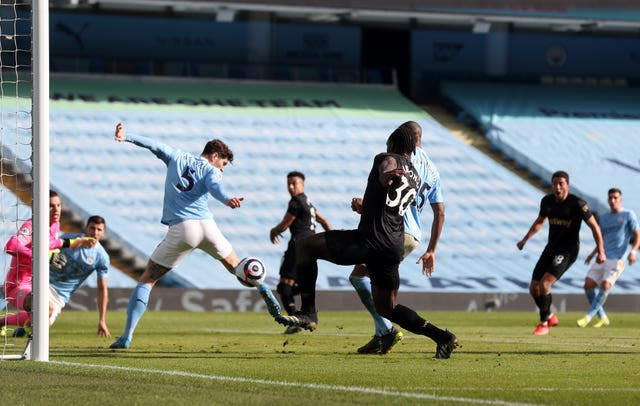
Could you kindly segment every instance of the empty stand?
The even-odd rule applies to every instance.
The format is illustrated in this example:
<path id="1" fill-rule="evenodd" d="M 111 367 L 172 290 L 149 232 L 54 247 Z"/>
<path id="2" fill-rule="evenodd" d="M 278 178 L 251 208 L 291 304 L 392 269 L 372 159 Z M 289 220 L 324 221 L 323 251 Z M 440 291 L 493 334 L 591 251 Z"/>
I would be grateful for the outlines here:
<path id="1" fill-rule="evenodd" d="M 264 99 L 268 93 L 281 100 L 305 100 L 322 99 L 330 95 L 341 107 L 309 108 L 250 107 L 239 110 L 233 107 L 187 108 L 170 105 L 147 106 L 101 103 L 53 103 L 51 129 L 52 183 L 74 206 L 80 215 L 101 214 L 107 219 L 109 235 L 146 260 L 167 231 L 160 221 L 165 165 L 148 151 L 128 143 L 118 144 L 112 139 L 115 123 L 123 122 L 128 132 L 148 136 L 178 148 L 198 154 L 207 139 L 222 138 L 234 150 L 235 160 L 224 172 L 224 184 L 229 194 L 245 196 L 243 208 L 232 210 L 211 199 L 210 207 L 216 220 L 241 257 L 251 255 L 261 257 L 267 264 L 270 284 L 275 288 L 280 260 L 287 244 L 271 245 L 268 236 L 269 229 L 282 220 L 288 199 L 285 178 L 287 172 L 298 169 L 307 175 L 306 191 L 319 210 L 328 217 L 335 228 L 355 229 L 359 219 L 350 209 L 350 198 L 362 195 L 373 156 L 383 150 L 388 134 L 405 120 L 417 120 L 423 127 L 425 148 L 440 170 L 443 179 L 446 208 L 445 228 L 438 250 L 436 273 L 430 278 L 423 277 L 416 262 L 426 243 L 401 264 L 402 291 L 465 292 L 526 292 L 532 269 L 546 241 L 544 232 L 532 239 L 522 253 L 515 246 L 536 217 L 542 193 L 481 153 L 459 141 L 424 112 L 391 89 L 335 86 L 309 87 L 298 86 L 234 85 L 230 90 L 219 84 L 204 82 L 198 85 L 203 97 L 228 91 L 246 98 Z M 241 287 L 217 262 L 197 250 L 174 273 L 179 285 L 203 288 L 237 289 Z M 352 289 L 347 279 L 351 269 L 320 261 L 319 289 Z M 164 82 L 153 84 L 158 93 L 167 95 L 194 92 Z M 130 91 L 137 96 L 146 91 L 138 82 L 126 82 Z M 423 216 L 426 237 L 431 223 L 431 210 L 427 207 Z M 98 83 L 101 87 L 123 89 L 122 84 L 106 81 Z M 97 79 L 91 79 L 83 88 L 95 87 Z M 581 292 L 581 287 L 568 287 L 566 291 Z"/>
<path id="2" fill-rule="evenodd" d="M 542 179 L 549 180 L 554 170 L 562 169 L 570 173 L 573 192 L 583 196 L 599 212 L 609 211 L 606 203 L 607 189 L 618 186 L 623 192 L 626 207 L 640 213 L 640 190 L 637 186 L 640 172 L 640 89 L 595 87 L 515 85 L 478 83 L 451 83 L 443 84 L 443 93 L 476 119 L 484 129 L 487 137 L 494 146 Z"/>

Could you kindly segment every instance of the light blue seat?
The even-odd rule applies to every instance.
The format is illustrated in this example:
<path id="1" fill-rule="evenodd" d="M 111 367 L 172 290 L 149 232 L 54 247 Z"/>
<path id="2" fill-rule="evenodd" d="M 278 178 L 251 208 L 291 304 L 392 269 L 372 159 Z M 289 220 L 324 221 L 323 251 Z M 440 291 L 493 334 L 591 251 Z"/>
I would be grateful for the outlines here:
<path id="1" fill-rule="evenodd" d="M 291 111 L 284 115 L 276 108 L 262 110 L 258 116 L 229 113 L 223 109 L 189 112 L 166 109 L 142 110 L 76 103 L 72 108 L 52 105 L 51 170 L 52 184 L 79 215 L 101 214 L 107 219 L 109 235 L 146 260 L 167 231 L 160 221 L 165 165 L 148 151 L 130 144 L 113 142 L 113 131 L 116 121 L 124 122 L 128 132 L 145 135 L 195 154 L 200 153 L 206 140 L 220 137 L 234 150 L 235 161 L 225 169 L 223 182 L 230 195 L 246 197 L 241 209 L 232 210 L 211 199 L 210 207 L 215 219 L 240 256 L 258 256 L 266 262 L 271 287 L 276 287 L 280 262 L 288 237 L 279 245 L 270 244 L 268 230 L 281 220 L 287 206 L 286 173 L 298 169 L 307 175 L 306 191 L 318 209 L 328 217 L 334 228 L 351 229 L 357 227 L 359 216 L 350 210 L 350 198 L 363 195 L 373 157 L 384 150 L 387 135 L 405 119 L 418 120 L 424 129 L 423 144 L 442 174 L 446 207 L 446 223 L 437 256 L 437 270 L 432 278 L 425 277 L 415 262 L 426 247 L 426 241 L 401 264 L 402 291 L 447 292 L 525 292 L 531 271 L 547 238 L 540 234 L 520 253 L 515 246 L 536 216 L 542 193 L 476 150 L 458 140 L 417 107 L 406 102 L 397 92 L 389 91 L 384 97 L 391 104 L 386 112 L 336 110 L 330 117 L 319 113 Z M 172 273 L 181 285 L 210 289 L 242 289 L 217 261 L 196 250 Z M 352 290 L 347 278 L 351 268 L 320 261 L 319 290 Z M 425 240 L 429 234 L 431 211 L 427 206 L 423 216 Z M 400 103 L 406 108 L 401 114 L 390 114 Z M 357 98 L 361 90 L 353 87 L 351 97 Z M 243 85 L 248 93 L 252 85 Z M 481 281 L 492 279 L 493 285 Z"/>

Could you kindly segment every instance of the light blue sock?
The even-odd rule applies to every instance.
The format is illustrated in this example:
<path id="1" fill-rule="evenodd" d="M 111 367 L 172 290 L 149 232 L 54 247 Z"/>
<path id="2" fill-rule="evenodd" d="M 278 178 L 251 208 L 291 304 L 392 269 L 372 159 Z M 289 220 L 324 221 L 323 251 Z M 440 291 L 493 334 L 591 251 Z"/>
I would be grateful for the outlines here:
<path id="1" fill-rule="evenodd" d="M 603 312 L 606 318 L 606 314 L 602 306 L 603 306 L 608 296 L 609 292 L 605 290 L 600 289 L 594 298 L 587 316 L 594 317 L 597 313 L 602 319 Z"/>
<path id="2" fill-rule="evenodd" d="M 594 305 L 593 304 L 596 296 L 596 292 L 595 289 L 585 289 L 585 294 L 588 300 L 590 306 L 589 308 Z"/>
<path id="3" fill-rule="evenodd" d="M 373 299 L 371 289 L 369 277 L 365 277 L 350 275 L 349 279 L 359 296 L 361 301 L 373 318 L 375 326 L 375 335 L 380 336 L 388 333 L 392 330 L 393 326 L 391 322 L 377 313 Z"/>
<path id="4" fill-rule="evenodd" d="M 133 333 L 139 321 L 146 310 L 149 299 L 151 289 L 150 285 L 140 282 L 139 282 L 132 293 L 128 304 L 127 315 L 127 319 L 123 336 L 132 339 Z"/>

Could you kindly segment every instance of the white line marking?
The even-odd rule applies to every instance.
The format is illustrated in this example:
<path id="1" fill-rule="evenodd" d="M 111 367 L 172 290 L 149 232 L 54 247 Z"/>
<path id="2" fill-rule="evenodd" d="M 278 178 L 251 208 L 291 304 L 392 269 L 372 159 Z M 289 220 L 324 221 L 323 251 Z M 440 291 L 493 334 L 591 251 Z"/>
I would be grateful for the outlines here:
<path id="1" fill-rule="evenodd" d="M 138 372 L 152 374 L 176 376 L 226 382 L 236 382 L 267 385 L 274 386 L 282 386 L 300 388 L 325 390 L 378 395 L 408 398 L 415 399 L 423 399 L 464 403 L 495 405 L 529 406 L 535 404 L 523 403 L 516 403 L 497 400 L 489 400 L 474 398 L 439 396 L 421 393 L 393 391 L 381 389 L 352 386 L 317 384 L 302 383 L 283 381 L 275 381 L 217 375 L 209 375 L 173 370 L 163 370 L 92 364 L 79 363 L 63 361 L 51 361 L 49 363 L 68 366 L 104 369 L 132 372 Z"/>

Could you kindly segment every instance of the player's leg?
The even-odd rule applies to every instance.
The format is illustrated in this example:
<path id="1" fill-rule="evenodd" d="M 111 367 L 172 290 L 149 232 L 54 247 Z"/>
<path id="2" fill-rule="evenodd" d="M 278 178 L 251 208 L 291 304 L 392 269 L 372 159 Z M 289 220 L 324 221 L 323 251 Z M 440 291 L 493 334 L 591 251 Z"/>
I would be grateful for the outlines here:
<path id="1" fill-rule="evenodd" d="M 542 253 L 536 264 L 532 273 L 531 281 L 529 287 L 529 292 L 539 310 L 540 320 L 534 331 L 534 335 L 539 335 L 548 334 L 548 324 L 546 321 L 546 315 L 543 314 L 546 300 L 543 294 L 542 281 L 541 283 L 542 278 L 546 271 L 550 266 L 552 257 L 545 249 Z"/>
<path id="2" fill-rule="evenodd" d="M 127 318 L 122 335 L 112 344 L 110 348 L 129 348 L 136 328 L 140 320 L 146 311 L 148 304 L 151 291 L 156 282 L 165 274 L 172 269 L 158 264 L 150 259 L 144 272 L 141 276 L 138 283 L 134 289 L 128 303 L 127 312 Z"/>
<path id="3" fill-rule="evenodd" d="M 395 265 L 395 271 L 392 269 L 394 266 L 390 264 L 384 265 L 380 268 L 371 268 L 371 262 L 367 264 L 371 271 L 372 277 L 372 292 L 377 311 L 384 317 L 399 325 L 403 328 L 415 334 L 422 335 L 432 339 L 437 344 L 435 358 L 449 358 L 452 352 L 458 345 L 457 339 L 455 335 L 447 330 L 443 330 L 424 319 L 413 310 L 403 305 L 397 303 L 397 296 L 399 285 L 398 263 Z"/>
<path id="4" fill-rule="evenodd" d="M 279 271 L 280 279 L 277 289 L 282 304 L 287 314 L 291 315 L 296 312 L 296 305 L 294 295 L 294 286 L 296 281 L 295 262 L 295 241 L 290 239 L 287 249 L 283 255 Z"/>
<path id="5" fill-rule="evenodd" d="M 604 305 L 611 290 L 624 271 L 625 264 L 623 259 L 616 260 L 612 259 L 605 262 L 606 266 L 604 272 L 603 279 L 600 284 L 600 289 L 594 299 L 594 303 L 589 313 L 590 315 L 595 316 L 596 312 L 601 319 L 593 326 L 597 328 L 604 326 L 608 326 L 610 323 L 605 311 L 604 310 Z"/>
<path id="6" fill-rule="evenodd" d="M 205 220 L 191 220 L 183 222 L 184 235 L 181 237 L 189 247 L 193 247 L 201 249 L 215 259 L 221 262 L 228 272 L 235 276 L 235 268 L 241 261 L 231 244 L 222 233 L 213 219 Z M 275 318 L 280 312 L 280 306 L 275 297 L 268 286 L 264 284 L 259 284 L 256 288 L 262 297 L 270 314 Z M 190 250 L 183 252 L 177 260 L 179 264 Z M 174 249 L 178 251 L 183 248 L 179 246 Z"/>
<path id="7" fill-rule="evenodd" d="M 577 325 L 581 327 L 587 326 L 590 322 L 593 316 L 589 314 L 594 305 L 596 296 L 597 294 L 596 290 L 598 285 L 598 281 L 602 280 L 604 269 L 604 264 L 600 264 L 594 263 L 589 269 L 585 279 L 583 287 L 587 298 L 589 303 L 589 307 L 585 316 L 577 320 Z"/>
<path id="8" fill-rule="evenodd" d="M 156 282 L 163 276 L 177 265 L 198 245 L 194 242 L 202 238 L 202 233 L 197 225 L 191 221 L 187 221 L 170 226 L 165 237 L 157 246 L 147 263 L 146 269 L 140 277 L 130 297 L 127 309 L 127 318 L 123 332 L 110 347 L 116 349 L 129 348 L 135 330 L 140 320 L 146 311 L 151 291 Z"/>
<path id="9" fill-rule="evenodd" d="M 402 339 L 402 333 L 394 328 L 391 321 L 381 316 L 376 310 L 373 298 L 370 278 L 365 264 L 357 264 L 354 268 L 348 279 L 354 287 L 361 301 L 373 319 L 374 325 L 374 334 L 370 341 L 357 349 L 357 353 L 388 353 L 394 345 Z M 383 336 L 387 345 L 383 346 Z"/>
<path id="10" fill-rule="evenodd" d="M 24 310 L 25 303 L 25 299 L 31 291 L 31 286 L 27 286 L 26 288 L 19 285 L 6 283 L 4 288 L 5 290 L 4 294 L 7 302 L 14 306 L 18 309 L 16 313 L 9 314 L 4 317 L 0 317 L 0 326 L 22 326 L 26 323 L 30 322 L 30 315 L 28 311 Z"/>
<path id="11" fill-rule="evenodd" d="M 540 332 L 537 327 L 533 334 L 540 335 L 548 333 L 548 330 L 544 333 L 544 326 L 551 327 L 559 324 L 557 316 L 551 312 L 552 298 L 552 287 L 562 276 L 576 260 L 578 251 L 575 249 L 571 251 L 556 253 L 549 256 L 551 260 L 550 265 L 546 270 L 542 276 L 539 283 L 539 299 L 540 319 L 542 327 Z"/>
<path id="12" fill-rule="evenodd" d="M 382 343 L 381 347 L 381 352 L 386 353 L 390 351 L 392 346 L 401 340 L 403 333 L 395 329 L 389 320 L 379 315 L 375 308 L 373 299 L 369 272 L 364 264 L 357 264 L 348 278 L 356 290 L 361 301 L 372 317 L 375 331 L 372 339 L 366 344 L 357 350 L 361 353 L 369 353 L 378 341 Z M 409 256 L 417 247 L 419 243 L 414 237 L 409 234 L 404 234 L 404 253 L 403 258 Z"/>
<path id="13" fill-rule="evenodd" d="M 361 240 L 358 235 L 357 230 L 331 230 L 306 237 L 296 241 L 296 270 L 301 298 L 301 310 L 293 316 L 280 316 L 275 318 L 277 322 L 287 325 L 296 325 L 312 331 L 317 327 L 317 313 L 315 300 L 316 282 L 318 273 L 317 260 L 322 259 L 340 265 L 352 265 L 364 262 L 365 255 Z"/>
<path id="14" fill-rule="evenodd" d="M 549 333 L 549 328 L 545 313 L 546 303 L 545 295 L 542 294 L 542 285 L 541 281 L 543 273 L 541 268 L 537 264 L 532 275 L 532 277 L 529 288 L 529 291 L 539 311 L 539 322 L 533 332 L 534 335 L 545 335 Z"/>
<path id="15" fill-rule="evenodd" d="M 21 283 L 15 291 L 15 300 L 10 300 L 18 309 L 18 313 L 7 316 L 6 321 L 8 325 L 16 326 L 12 335 L 15 337 L 21 337 L 31 335 L 32 303 L 33 302 L 32 287 L 31 283 Z M 5 335 L 7 334 L 5 330 Z"/>
<path id="16" fill-rule="evenodd" d="M 319 259 L 329 260 L 329 250 L 326 237 L 329 232 L 322 232 L 301 239 L 296 242 L 296 271 L 301 299 L 301 312 L 306 314 L 311 315 L 316 313 L 315 295 L 316 295 L 316 284 L 318 272 L 317 261 Z"/>
<path id="17" fill-rule="evenodd" d="M 64 307 L 65 303 L 58 293 L 54 288 L 50 286 L 49 289 L 49 326 L 52 326 Z"/>

